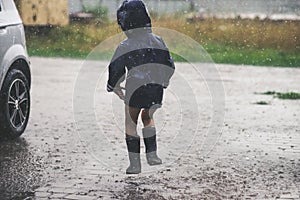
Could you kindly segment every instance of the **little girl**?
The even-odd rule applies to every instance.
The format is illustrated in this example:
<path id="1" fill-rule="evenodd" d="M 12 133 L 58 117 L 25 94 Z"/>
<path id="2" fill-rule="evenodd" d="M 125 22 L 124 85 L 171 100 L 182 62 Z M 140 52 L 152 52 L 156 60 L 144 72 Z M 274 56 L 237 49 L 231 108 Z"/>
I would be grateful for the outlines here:
<path id="1" fill-rule="evenodd" d="M 157 108 L 161 107 L 162 103 L 164 89 L 167 88 L 170 79 L 174 72 L 175 68 L 174 63 L 167 47 L 162 39 L 152 33 L 151 26 L 151 20 L 143 1 L 139 0 L 125 0 L 117 11 L 117 19 L 118 23 L 127 36 L 126 40 L 120 43 L 109 66 L 109 79 L 107 85 L 108 92 L 113 92 L 118 95 L 120 99 L 124 100 L 125 104 L 125 131 L 126 141 L 130 164 L 126 171 L 126 174 L 137 174 L 141 172 L 140 149 L 140 138 L 137 133 L 137 127 L 138 117 L 140 113 L 144 127 L 142 131 L 146 150 L 146 158 L 149 165 L 158 165 L 163 162 L 157 155 L 156 130 L 153 115 Z M 119 84 L 126 79 L 125 89 Z M 122 89 L 126 91 L 124 96 Z"/>

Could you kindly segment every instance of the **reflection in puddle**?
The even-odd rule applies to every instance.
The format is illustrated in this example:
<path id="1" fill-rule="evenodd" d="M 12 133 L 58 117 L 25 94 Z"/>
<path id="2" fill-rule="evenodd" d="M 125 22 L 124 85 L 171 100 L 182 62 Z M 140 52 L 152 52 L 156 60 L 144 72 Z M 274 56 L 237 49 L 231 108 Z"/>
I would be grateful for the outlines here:
<path id="1" fill-rule="evenodd" d="M 121 193 L 115 196 L 116 198 L 125 199 L 132 200 L 130 199 L 149 200 L 155 199 L 160 200 L 165 200 L 165 198 L 161 195 L 158 193 L 160 192 L 152 189 L 146 189 L 145 185 L 149 185 L 151 183 L 146 183 L 144 179 L 138 176 L 133 176 L 131 177 L 127 177 L 125 180 L 126 185 Z"/>
<path id="2" fill-rule="evenodd" d="M 23 199 L 34 196 L 34 189 L 40 185 L 42 181 L 42 172 L 41 159 L 31 153 L 29 149 L 29 146 L 25 139 L 21 138 L 13 141 L 0 141 L 0 200 L 11 199 Z"/>

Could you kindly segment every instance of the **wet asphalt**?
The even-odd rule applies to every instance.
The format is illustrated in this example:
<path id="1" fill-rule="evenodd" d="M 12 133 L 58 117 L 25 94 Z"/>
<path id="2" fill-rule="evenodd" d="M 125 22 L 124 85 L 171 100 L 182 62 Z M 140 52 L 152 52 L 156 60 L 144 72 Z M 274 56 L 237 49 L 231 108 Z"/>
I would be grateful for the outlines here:
<path id="1" fill-rule="evenodd" d="M 14 141 L 0 141 L 0 200 L 13 199 L 112 199 L 300 199 L 300 154 L 299 103 L 292 101 L 281 101 L 263 96 L 255 96 L 254 92 L 267 90 L 276 87 L 283 90 L 299 88 L 298 78 L 300 71 L 295 69 L 275 69 L 249 67 L 248 71 L 242 67 L 232 66 L 224 66 L 222 73 L 225 81 L 226 99 L 226 113 L 222 136 L 214 150 L 205 160 L 197 156 L 197 151 L 192 147 L 186 154 L 170 164 L 168 157 L 164 158 L 166 164 L 153 171 L 145 166 L 145 173 L 138 176 L 125 176 L 124 171 L 128 163 L 125 150 L 111 155 L 101 155 L 106 162 L 101 164 L 101 158 L 95 153 L 98 147 L 94 146 L 93 138 L 100 140 L 96 129 L 92 131 L 93 139 L 77 133 L 73 110 L 73 93 L 77 74 L 82 64 L 81 60 L 37 58 L 32 58 L 32 88 L 31 93 L 32 105 L 30 119 L 26 132 L 18 139 Z M 114 135 L 118 127 L 109 126 L 109 115 L 99 116 L 105 133 Z M 264 107 L 252 105 L 257 100 L 272 101 L 273 105 Z M 260 79 L 259 74 L 271 72 L 278 81 L 272 78 Z M 121 135 L 114 142 L 125 148 Z M 108 98 L 104 86 L 100 98 Z M 209 114 L 205 114 L 205 107 L 201 120 L 209 119 Z M 254 81 L 253 77 L 263 82 L 264 86 Z M 101 67 L 104 71 L 107 63 L 101 63 Z M 106 108 L 99 105 L 101 111 L 105 112 Z M 249 78 L 245 80 L 244 74 L 250 74 Z M 282 113 L 282 116 L 276 115 L 273 113 Z M 259 120 L 261 116 L 266 120 Z M 114 145 L 111 151 L 115 151 Z M 242 88 L 241 82 L 245 83 Z"/>

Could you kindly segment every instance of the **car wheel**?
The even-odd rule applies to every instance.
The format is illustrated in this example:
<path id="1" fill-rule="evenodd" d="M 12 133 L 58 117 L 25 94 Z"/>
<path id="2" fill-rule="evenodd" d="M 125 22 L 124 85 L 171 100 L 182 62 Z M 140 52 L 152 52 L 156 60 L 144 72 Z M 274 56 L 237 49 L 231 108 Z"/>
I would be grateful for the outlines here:
<path id="1" fill-rule="evenodd" d="M 19 70 L 14 69 L 9 71 L 5 79 L 1 90 L 0 97 L 0 137 L 4 138 L 13 139 L 19 137 L 24 131 L 27 125 L 29 117 L 30 109 L 30 94 L 28 81 L 25 75 Z"/>

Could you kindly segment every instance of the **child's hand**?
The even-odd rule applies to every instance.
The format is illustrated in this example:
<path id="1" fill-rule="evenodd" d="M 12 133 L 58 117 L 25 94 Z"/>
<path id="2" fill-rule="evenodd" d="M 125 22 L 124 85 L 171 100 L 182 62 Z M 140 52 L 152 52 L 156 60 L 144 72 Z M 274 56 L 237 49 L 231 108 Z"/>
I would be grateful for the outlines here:
<path id="1" fill-rule="evenodd" d="M 122 90 L 122 89 L 126 89 L 122 87 L 118 87 L 116 88 L 115 88 L 114 92 L 121 100 L 125 100 L 125 96 Z"/>

